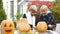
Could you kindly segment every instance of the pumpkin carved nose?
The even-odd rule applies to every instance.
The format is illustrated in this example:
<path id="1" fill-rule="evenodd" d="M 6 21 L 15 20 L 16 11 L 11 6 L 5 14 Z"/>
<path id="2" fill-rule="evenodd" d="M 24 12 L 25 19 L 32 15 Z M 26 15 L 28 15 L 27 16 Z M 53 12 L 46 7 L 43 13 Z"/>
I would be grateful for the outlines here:
<path id="1" fill-rule="evenodd" d="M 6 24 L 3 26 L 6 27 Z"/>
<path id="2" fill-rule="evenodd" d="M 12 25 L 11 23 L 9 27 L 12 27 Z"/>

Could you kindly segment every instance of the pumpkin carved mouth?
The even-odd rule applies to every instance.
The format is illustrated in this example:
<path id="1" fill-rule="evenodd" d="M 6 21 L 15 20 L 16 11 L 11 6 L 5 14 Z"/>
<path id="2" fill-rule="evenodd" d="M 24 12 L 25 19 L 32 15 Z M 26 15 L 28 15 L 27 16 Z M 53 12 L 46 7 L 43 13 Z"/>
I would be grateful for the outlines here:
<path id="1" fill-rule="evenodd" d="M 13 30 L 4 30 L 8 33 L 9 33 Z"/>

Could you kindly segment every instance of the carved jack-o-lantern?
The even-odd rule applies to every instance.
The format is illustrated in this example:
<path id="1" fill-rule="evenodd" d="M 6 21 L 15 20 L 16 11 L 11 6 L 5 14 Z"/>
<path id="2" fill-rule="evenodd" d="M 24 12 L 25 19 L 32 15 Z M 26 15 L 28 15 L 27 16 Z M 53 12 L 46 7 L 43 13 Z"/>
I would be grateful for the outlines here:
<path id="1" fill-rule="evenodd" d="M 14 34 L 14 25 L 12 21 L 10 20 L 4 20 L 3 22 L 2 20 L 1 27 L 1 34 Z"/>
<path id="2" fill-rule="evenodd" d="M 26 18 L 22 18 L 20 21 L 20 22 L 17 26 L 18 30 L 22 32 L 26 32 L 30 31 L 30 24 L 29 26 L 28 22 Z"/>
<path id="3" fill-rule="evenodd" d="M 47 26 L 46 22 L 38 22 L 37 26 L 37 30 L 40 32 L 45 32 L 47 30 Z"/>

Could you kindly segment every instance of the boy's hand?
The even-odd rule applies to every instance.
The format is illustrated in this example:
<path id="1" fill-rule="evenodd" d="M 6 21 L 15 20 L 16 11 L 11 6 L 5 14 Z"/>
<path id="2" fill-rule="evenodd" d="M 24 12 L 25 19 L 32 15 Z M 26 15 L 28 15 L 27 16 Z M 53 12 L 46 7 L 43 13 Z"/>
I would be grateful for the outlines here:
<path id="1" fill-rule="evenodd" d="M 35 26 L 36 27 L 32 27 L 37 30 L 37 27 Z"/>

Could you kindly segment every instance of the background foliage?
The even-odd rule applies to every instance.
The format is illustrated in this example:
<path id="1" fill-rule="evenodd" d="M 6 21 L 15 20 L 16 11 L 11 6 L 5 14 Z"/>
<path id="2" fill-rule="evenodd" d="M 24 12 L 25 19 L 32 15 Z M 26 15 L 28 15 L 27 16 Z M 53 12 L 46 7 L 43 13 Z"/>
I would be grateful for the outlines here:
<path id="1" fill-rule="evenodd" d="M 55 19 L 57 23 L 60 23 L 60 0 L 56 0 L 56 3 L 55 1 L 52 9 L 52 14 L 53 14 Z"/>
<path id="2" fill-rule="evenodd" d="M 6 19 L 6 14 L 3 8 L 3 5 L 2 0 L 0 0 L 0 23 L 1 25 L 1 21 Z"/>

